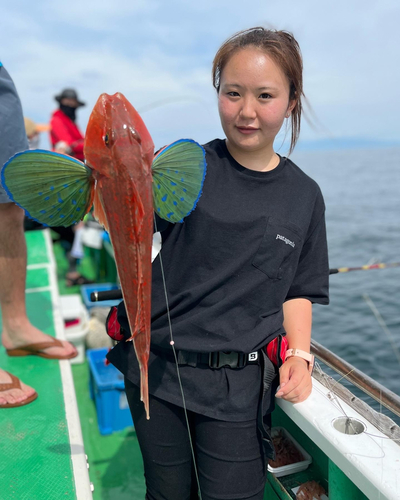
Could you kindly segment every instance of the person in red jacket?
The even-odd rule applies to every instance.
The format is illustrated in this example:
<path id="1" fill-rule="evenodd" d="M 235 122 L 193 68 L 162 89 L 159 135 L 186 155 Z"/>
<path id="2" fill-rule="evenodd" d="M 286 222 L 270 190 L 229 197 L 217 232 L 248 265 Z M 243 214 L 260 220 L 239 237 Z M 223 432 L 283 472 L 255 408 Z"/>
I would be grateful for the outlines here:
<path id="1" fill-rule="evenodd" d="M 85 106 L 85 103 L 79 100 L 75 89 L 66 88 L 59 95 L 55 96 L 55 100 L 59 103 L 59 109 L 54 112 L 51 118 L 50 125 L 50 135 L 53 151 L 67 154 L 83 161 L 84 157 L 83 152 L 84 138 L 82 133 L 75 122 L 76 120 L 76 111 L 78 107 Z"/>
<path id="2" fill-rule="evenodd" d="M 53 151 L 72 156 L 82 161 L 84 160 L 83 148 L 84 144 L 84 139 L 83 135 L 75 122 L 76 118 L 76 111 L 78 107 L 85 106 L 85 103 L 79 100 L 77 93 L 74 89 L 66 88 L 59 95 L 55 96 L 55 100 L 59 103 L 59 109 L 54 112 L 50 121 L 50 135 Z M 92 283 L 94 282 L 79 273 L 77 267 L 78 261 L 80 257 L 74 251 L 74 241 L 78 232 L 76 231 L 84 227 L 82 222 L 73 227 L 57 227 L 52 229 L 60 235 L 61 244 L 65 251 L 69 263 L 69 267 L 66 276 L 66 285 L 67 287 Z M 82 253 L 82 247 L 77 245 L 78 253 Z"/>

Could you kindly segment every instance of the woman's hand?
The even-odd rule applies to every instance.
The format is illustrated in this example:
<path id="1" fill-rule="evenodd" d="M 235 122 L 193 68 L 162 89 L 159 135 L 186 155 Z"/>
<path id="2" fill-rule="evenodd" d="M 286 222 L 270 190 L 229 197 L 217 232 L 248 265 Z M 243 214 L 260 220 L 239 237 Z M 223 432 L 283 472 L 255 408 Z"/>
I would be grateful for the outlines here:
<path id="1" fill-rule="evenodd" d="M 284 364 L 281 367 L 279 372 L 280 378 L 280 387 L 276 395 L 276 397 L 289 401 L 293 403 L 298 403 L 304 401 L 311 394 L 312 386 L 311 376 L 308 370 L 307 361 L 299 357 L 293 356 L 286 360 Z"/>

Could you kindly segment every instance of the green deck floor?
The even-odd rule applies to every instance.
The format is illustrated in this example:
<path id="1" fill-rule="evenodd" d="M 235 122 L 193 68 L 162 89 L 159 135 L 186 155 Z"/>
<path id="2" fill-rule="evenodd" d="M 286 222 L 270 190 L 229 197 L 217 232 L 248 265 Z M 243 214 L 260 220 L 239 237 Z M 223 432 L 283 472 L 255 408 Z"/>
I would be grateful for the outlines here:
<path id="1" fill-rule="evenodd" d="M 135 432 L 132 427 L 103 437 L 99 431 L 95 406 L 89 395 L 89 367 L 87 362 L 72 366 L 73 374 L 86 453 L 88 457 L 90 481 L 94 484 L 93 500 L 135 500 L 144 499 L 145 493 L 142 460 Z"/>
<path id="2" fill-rule="evenodd" d="M 90 398 L 89 389 L 89 366 L 87 361 L 82 364 L 72 364 L 72 369 L 86 454 L 88 458 L 90 480 L 94 485 L 93 500 L 137 500 L 144 499 L 145 491 L 142 460 L 138 443 L 133 427 L 105 436 L 100 434 L 97 421 L 97 415 L 94 401 Z M 66 287 L 64 279 L 68 264 L 61 246 L 57 242 L 54 246 L 54 252 L 57 264 L 58 286 L 61 294 L 80 293 L 80 287 Z M 92 260 L 87 253 L 77 269 L 87 277 L 94 280 L 97 273 Z"/>
<path id="3" fill-rule="evenodd" d="M 11 358 L 6 355 L 5 350 L 0 348 L 0 367 L 11 372 L 36 389 L 39 395 L 38 399 L 32 403 L 23 407 L 0 410 L 0 500 L 22 500 L 76 498 L 72 469 L 69 440 L 65 412 L 59 364 L 58 360 L 47 360 L 35 356 L 16 358 Z M 26 294 L 28 315 L 33 324 L 50 335 L 55 336 L 51 295 L 50 291 L 40 289 Z M 40 266 L 49 262 L 42 232 L 27 233 L 28 248 L 36 250 L 28 252 L 28 265 Z M 30 289 L 49 286 L 48 272 L 45 268 L 29 269 L 27 282 Z"/>

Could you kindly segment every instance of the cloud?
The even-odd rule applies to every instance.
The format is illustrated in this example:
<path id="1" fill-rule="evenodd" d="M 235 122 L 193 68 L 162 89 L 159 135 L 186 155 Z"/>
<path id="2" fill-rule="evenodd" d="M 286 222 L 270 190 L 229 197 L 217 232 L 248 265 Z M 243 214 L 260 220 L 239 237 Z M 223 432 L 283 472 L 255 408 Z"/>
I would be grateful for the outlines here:
<path id="1" fill-rule="evenodd" d="M 67 5 L 64 1 L 55 0 L 42 0 L 39 4 L 42 15 L 49 19 L 58 19 L 66 25 L 99 32 L 103 34 L 105 32 L 115 32 L 118 28 L 118 22 L 129 19 L 131 23 L 134 18 L 151 18 L 156 12 L 160 3 L 157 1 L 137 0 L 130 2 L 123 0 L 69 0 Z"/>
<path id="2" fill-rule="evenodd" d="M 200 2 L 148 0 L 125 1 L 73 0 L 69 2 L 42 0 L 34 4 L 20 0 L 3 11 L 0 38 L 3 62 L 16 82 L 26 114 L 39 122 L 47 121 L 55 105 L 54 96 L 67 86 L 75 87 L 87 106 L 79 111 L 79 122 L 84 129 L 91 109 L 101 92 L 113 93 L 121 90 L 138 109 L 144 109 L 144 120 L 150 123 L 152 134 L 162 142 L 173 133 L 208 139 L 222 134 L 216 109 L 215 94 L 211 86 L 210 70 L 213 57 L 220 44 L 235 31 L 252 26 L 261 25 L 292 31 L 300 42 L 304 58 L 305 93 L 322 125 L 316 132 L 304 122 L 302 136 L 306 138 L 333 136 L 370 136 L 393 139 L 400 137 L 400 130 L 395 118 L 400 113 L 400 101 L 396 98 L 400 80 L 399 54 L 400 40 L 399 22 L 400 6 L 396 0 L 337 1 L 330 3 L 311 0 L 300 2 L 285 0 L 279 2 L 248 0 L 245 5 L 238 0 L 216 2 L 209 0 Z"/>

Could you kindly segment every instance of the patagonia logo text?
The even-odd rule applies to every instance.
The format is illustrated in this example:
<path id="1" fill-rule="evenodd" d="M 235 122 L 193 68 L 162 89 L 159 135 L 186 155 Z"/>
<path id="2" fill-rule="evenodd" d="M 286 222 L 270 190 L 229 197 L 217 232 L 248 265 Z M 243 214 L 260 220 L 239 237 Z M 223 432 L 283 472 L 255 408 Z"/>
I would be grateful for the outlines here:
<path id="1" fill-rule="evenodd" d="M 277 233 L 276 238 L 277 239 L 284 241 L 287 245 L 288 244 L 294 248 L 295 247 L 295 243 L 287 238 Z"/>

